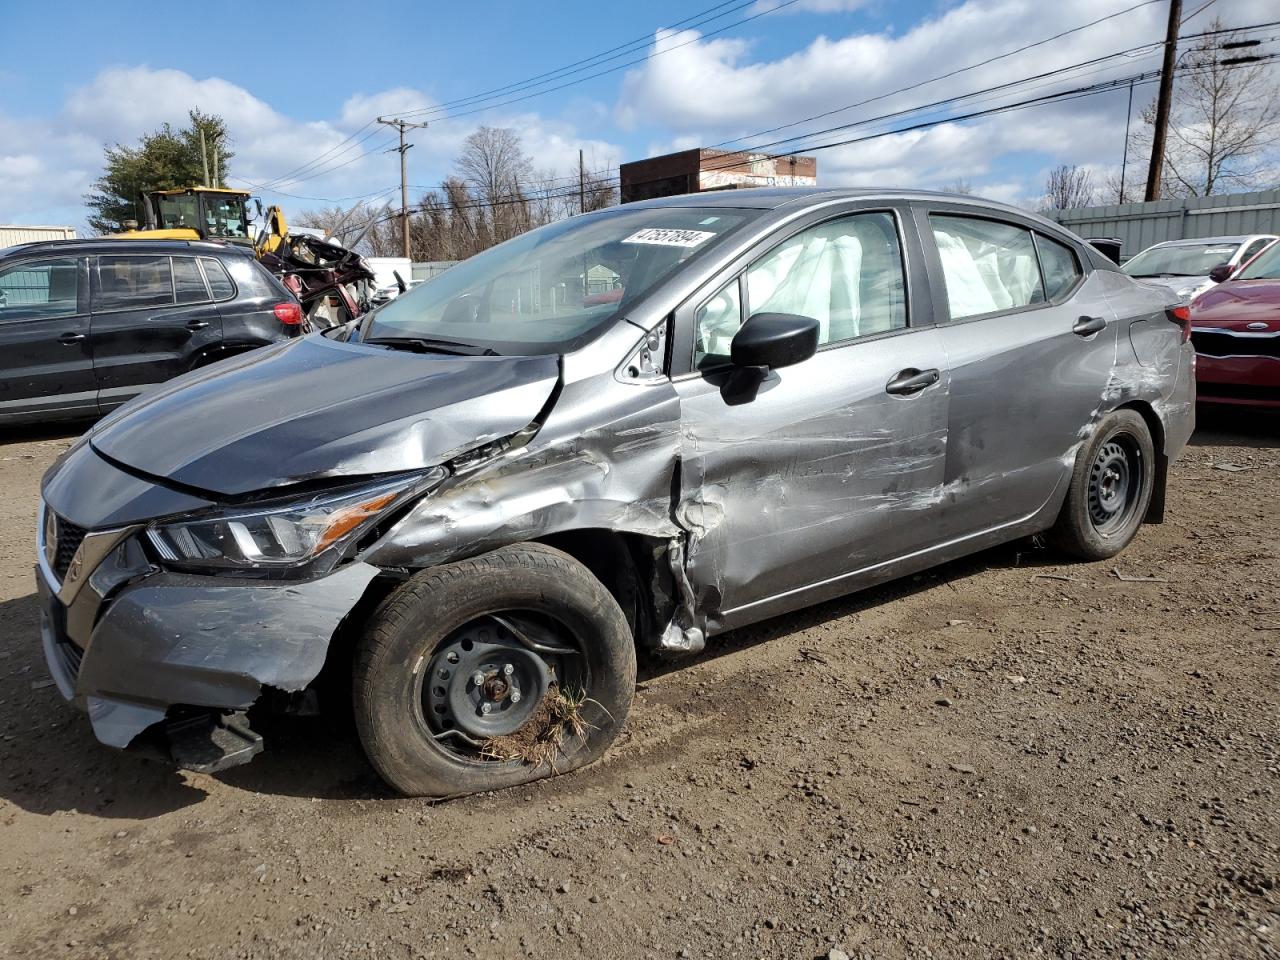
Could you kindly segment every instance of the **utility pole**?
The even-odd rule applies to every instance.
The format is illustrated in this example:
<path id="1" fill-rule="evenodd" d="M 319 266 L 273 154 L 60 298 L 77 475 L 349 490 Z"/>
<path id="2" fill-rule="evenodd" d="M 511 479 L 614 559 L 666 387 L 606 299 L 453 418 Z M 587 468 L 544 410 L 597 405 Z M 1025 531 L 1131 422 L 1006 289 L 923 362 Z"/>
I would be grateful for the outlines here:
<path id="1" fill-rule="evenodd" d="M 585 172 L 583 154 L 582 148 L 579 151 L 579 173 L 580 213 L 585 213 Z"/>
<path id="2" fill-rule="evenodd" d="M 1145 195 L 1146 202 L 1160 199 L 1163 166 L 1177 52 L 1176 48 L 1181 17 L 1181 0 L 1171 0 L 1153 134 L 1152 149 Z"/>
<path id="3" fill-rule="evenodd" d="M 206 141 L 203 126 L 199 130 L 199 135 L 203 173 L 204 186 L 210 186 L 210 179 L 208 157 L 206 149 Z"/>
<path id="4" fill-rule="evenodd" d="M 407 151 L 413 144 L 405 144 L 405 134 L 407 129 L 427 128 L 427 123 L 415 123 L 395 118 L 377 117 L 377 123 L 397 127 L 399 134 L 399 147 L 395 148 L 400 155 L 401 179 L 401 199 L 402 249 L 404 258 L 410 258 L 410 235 L 407 184 L 407 170 L 406 157 Z"/>
<path id="5" fill-rule="evenodd" d="M 1126 117 L 1126 122 L 1119 197 L 1119 204 L 1125 204 L 1125 191 L 1131 119 L 1134 81 L 1130 79 L 1128 97 L 1128 109 Z"/>

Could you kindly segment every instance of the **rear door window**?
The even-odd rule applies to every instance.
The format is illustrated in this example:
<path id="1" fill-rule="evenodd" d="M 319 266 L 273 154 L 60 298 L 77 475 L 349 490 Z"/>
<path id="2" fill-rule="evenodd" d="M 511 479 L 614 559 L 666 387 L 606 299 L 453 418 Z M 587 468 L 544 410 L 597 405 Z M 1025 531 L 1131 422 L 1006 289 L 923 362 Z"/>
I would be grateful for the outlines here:
<path id="1" fill-rule="evenodd" d="M 23 262 L 0 270 L 0 322 L 53 318 L 77 315 L 78 310 L 80 270 L 78 258 L 50 258 Z"/>
<path id="2" fill-rule="evenodd" d="M 1074 252 L 1066 245 L 1041 235 L 1037 234 L 1035 240 L 1039 254 L 1046 297 L 1051 301 L 1070 292 L 1082 275 L 1081 269 Z"/>
<path id="3" fill-rule="evenodd" d="M 194 257 L 173 257 L 172 261 L 173 275 L 177 302 L 184 304 L 206 302 L 210 297 L 205 285 L 205 280 Z"/>
<path id="4" fill-rule="evenodd" d="M 1001 222 L 963 216 L 931 215 L 930 220 L 943 270 L 951 318 L 958 319 L 1019 309 L 1044 302 L 1046 298 L 1031 230 Z"/>
<path id="5" fill-rule="evenodd" d="M 218 259 L 210 257 L 202 257 L 200 260 L 204 270 L 213 299 L 218 301 L 230 299 L 235 295 L 235 287 L 225 268 Z"/>
<path id="6" fill-rule="evenodd" d="M 170 258 L 166 256 L 127 256 L 105 255 L 98 258 L 99 287 L 97 309 L 132 309 L 173 305 L 174 301 L 174 286 Z"/>

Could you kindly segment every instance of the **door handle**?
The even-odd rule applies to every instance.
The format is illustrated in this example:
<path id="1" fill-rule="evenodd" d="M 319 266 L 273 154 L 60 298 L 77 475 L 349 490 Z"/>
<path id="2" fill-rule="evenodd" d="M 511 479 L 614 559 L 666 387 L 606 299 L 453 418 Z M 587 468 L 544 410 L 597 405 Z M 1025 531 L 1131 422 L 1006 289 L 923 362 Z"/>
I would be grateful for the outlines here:
<path id="1" fill-rule="evenodd" d="M 85 334 L 79 333 L 72 333 L 68 332 L 60 335 L 58 340 L 61 344 L 68 345 L 74 344 L 85 340 Z"/>
<path id="2" fill-rule="evenodd" d="M 886 392 L 895 395 L 910 395 L 921 391 L 938 382 L 940 378 L 940 371 L 936 369 L 918 370 L 914 368 L 908 368 L 901 371 L 891 380 L 886 385 Z"/>
<path id="3" fill-rule="evenodd" d="M 208 321 L 196 320 L 192 320 L 186 323 L 187 329 L 194 331 L 201 330 L 211 325 Z"/>
<path id="4" fill-rule="evenodd" d="M 1075 334 L 1082 337 L 1090 336 L 1105 329 L 1106 325 L 1106 320 L 1102 317 L 1098 317 L 1080 316 L 1073 326 L 1072 331 Z"/>

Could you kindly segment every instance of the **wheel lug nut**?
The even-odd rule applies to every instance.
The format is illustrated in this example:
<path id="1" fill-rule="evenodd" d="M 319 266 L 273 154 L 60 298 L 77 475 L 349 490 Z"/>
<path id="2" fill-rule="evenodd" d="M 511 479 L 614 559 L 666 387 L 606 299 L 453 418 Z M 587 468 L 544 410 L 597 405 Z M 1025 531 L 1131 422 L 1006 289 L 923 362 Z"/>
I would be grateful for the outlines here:
<path id="1" fill-rule="evenodd" d="M 510 699 L 512 703 L 517 703 L 521 701 L 522 696 L 519 690 L 515 690 L 513 689 L 510 694 Z"/>
<path id="2" fill-rule="evenodd" d="M 476 671 L 472 676 L 472 682 L 477 686 L 483 685 L 485 678 L 484 672 Z"/>
<path id="3" fill-rule="evenodd" d="M 506 676 L 510 676 L 514 673 L 514 669 L 513 665 L 508 663 L 504 665 L 502 669 L 502 673 Z"/>
<path id="4" fill-rule="evenodd" d="M 492 704 L 489 702 L 485 702 L 481 704 L 481 710 L 482 714 L 489 714 L 492 709 Z"/>

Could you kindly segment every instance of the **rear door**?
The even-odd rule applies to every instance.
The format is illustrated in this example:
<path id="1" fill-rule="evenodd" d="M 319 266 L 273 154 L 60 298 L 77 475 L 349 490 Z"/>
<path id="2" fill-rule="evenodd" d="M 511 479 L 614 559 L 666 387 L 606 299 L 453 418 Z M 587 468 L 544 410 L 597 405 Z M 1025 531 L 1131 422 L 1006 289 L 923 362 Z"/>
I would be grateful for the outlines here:
<path id="1" fill-rule="evenodd" d="M 678 520 L 691 532 L 687 572 L 704 605 L 724 627 L 769 612 L 769 602 L 794 607 L 795 595 L 836 594 L 853 588 L 852 576 L 931 545 L 929 512 L 940 492 L 946 446 L 947 377 L 940 340 L 932 327 L 927 285 L 902 209 L 891 207 L 817 213 L 764 241 L 677 312 L 677 340 L 686 373 L 673 365 L 674 385 L 681 398 L 683 447 Z M 797 313 L 819 319 L 820 345 L 816 356 L 796 365 L 768 372 L 757 386 L 728 363 L 729 343 L 744 318 L 759 312 Z"/>
<path id="2" fill-rule="evenodd" d="M 91 328 L 95 374 L 101 408 L 105 411 L 117 406 L 151 385 L 158 384 L 192 368 L 204 352 L 217 346 L 222 340 L 222 322 L 196 258 L 187 256 L 129 254 L 97 256 L 93 271 L 93 312 Z"/>
<path id="3" fill-rule="evenodd" d="M 21 420 L 53 414 L 93 416 L 97 411 L 90 331 L 87 258 L 80 256 L 42 256 L 9 264 L 0 269 L 0 420 Z"/>
<path id="4" fill-rule="evenodd" d="M 1033 223 L 995 216 L 960 205 L 916 204 L 916 218 L 929 258 L 941 335 L 951 373 L 945 509 L 939 516 L 939 535 L 948 540 L 1028 520 L 1044 507 L 1070 475 L 1077 445 L 1100 408 L 1115 365 L 1118 325 L 1101 280 L 1078 250 L 1035 229 Z"/>

